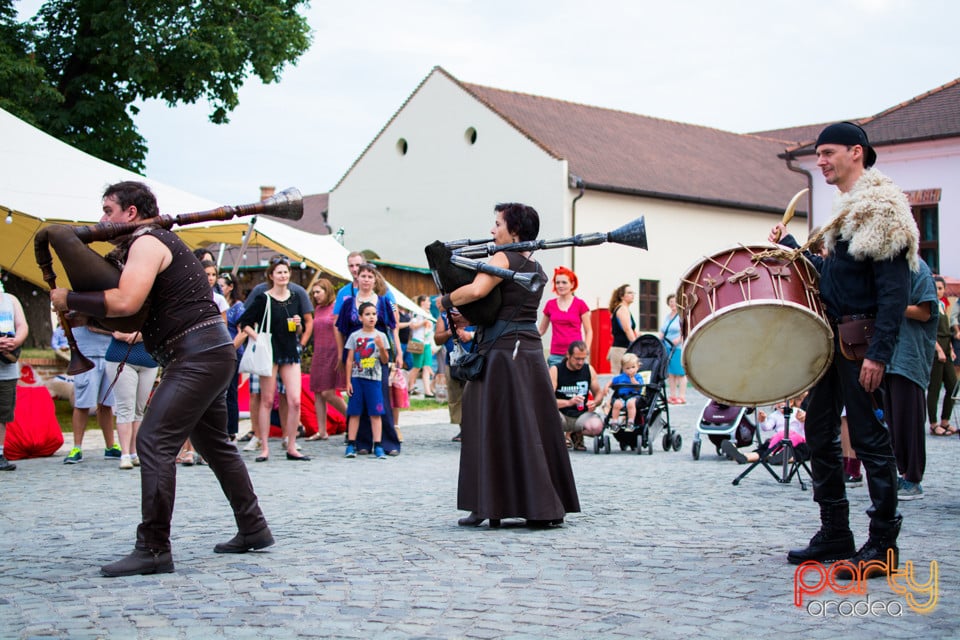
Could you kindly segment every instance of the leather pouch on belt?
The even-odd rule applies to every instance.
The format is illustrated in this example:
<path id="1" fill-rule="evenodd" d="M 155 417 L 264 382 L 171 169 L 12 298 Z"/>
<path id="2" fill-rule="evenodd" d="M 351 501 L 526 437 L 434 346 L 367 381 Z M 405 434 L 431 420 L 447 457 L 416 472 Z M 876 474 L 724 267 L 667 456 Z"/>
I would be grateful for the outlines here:
<path id="1" fill-rule="evenodd" d="M 875 320 L 871 318 L 866 318 L 841 323 L 837 325 L 841 353 L 847 359 L 853 361 L 862 361 L 865 357 L 869 345 L 874 333 Z"/>

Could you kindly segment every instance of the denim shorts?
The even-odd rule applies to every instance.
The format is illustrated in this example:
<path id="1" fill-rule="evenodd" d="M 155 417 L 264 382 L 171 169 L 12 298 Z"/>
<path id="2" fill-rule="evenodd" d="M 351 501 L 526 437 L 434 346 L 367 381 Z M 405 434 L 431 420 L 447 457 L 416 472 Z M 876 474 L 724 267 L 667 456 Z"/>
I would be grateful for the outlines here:
<path id="1" fill-rule="evenodd" d="M 73 379 L 75 396 L 74 407 L 81 409 L 95 409 L 100 405 L 112 407 L 114 403 L 114 398 L 112 390 L 107 394 L 113 379 L 108 374 L 104 357 L 90 357 L 95 366 L 91 370 L 75 375 Z"/>

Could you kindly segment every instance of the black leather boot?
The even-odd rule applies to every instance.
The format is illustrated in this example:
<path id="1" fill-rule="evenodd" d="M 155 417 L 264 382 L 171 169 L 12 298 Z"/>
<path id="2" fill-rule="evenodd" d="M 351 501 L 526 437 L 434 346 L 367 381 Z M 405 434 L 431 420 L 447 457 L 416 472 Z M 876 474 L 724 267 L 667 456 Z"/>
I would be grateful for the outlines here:
<path id="1" fill-rule="evenodd" d="M 896 543 L 902 523 L 902 516 L 896 516 L 893 521 L 880 523 L 871 521 L 868 541 L 861 548 L 849 561 L 858 569 L 860 579 L 868 579 L 887 576 L 890 571 L 898 568 L 899 550 Z M 853 578 L 852 572 L 844 567 L 838 567 L 835 574 L 836 578 L 842 580 L 849 580 Z M 892 550 L 892 556 L 887 552 Z"/>
<path id="2" fill-rule="evenodd" d="M 143 550 L 135 548 L 128 556 L 116 562 L 101 567 L 101 575 L 108 577 L 116 577 L 136 575 L 144 575 L 158 573 L 171 573 L 175 570 L 170 551 Z"/>
<path id="3" fill-rule="evenodd" d="M 821 523 L 821 528 L 811 539 L 807 547 L 802 549 L 795 549 L 788 552 L 787 559 L 792 564 L 799 564 L 808 561 L 830 562 L 849 558 L 856 553 L 856 549 L 853 535 L 849 527 L 849 503 L 845 500 L 840 501 L 820 503 Z"/>
<path id="4" fill-rule="evenodd" d="M 214 553 L 245 553 L 249 551 L 262 549 L 273 545 L 275 541 L 269 528 L 265 527 L 261 530 L 252 534 L 245 534 L 239 533 L 226 543 L 218 543 L 214 548 Z"/>

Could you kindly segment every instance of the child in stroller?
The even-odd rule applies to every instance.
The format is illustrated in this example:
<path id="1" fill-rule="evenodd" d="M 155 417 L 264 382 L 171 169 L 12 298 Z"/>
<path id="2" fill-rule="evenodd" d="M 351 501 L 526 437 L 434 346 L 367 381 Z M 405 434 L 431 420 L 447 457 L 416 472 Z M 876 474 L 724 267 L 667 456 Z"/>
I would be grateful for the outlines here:
<path id="1" fill-rule="evenodd" d="M 730 458 L 741 464 L 751 463 L 760 460 L 769 450 L 777 454 L 776 448 L 785 437 L 785 412 L 786 402 L 780 402 L 775 404 L 772 412 L 768 415 L 762 411 L 758 411 L 758 420 L 761 432 L 771 435 L 765 440 L 761 442 L 755 450 L 745 454 L 741 453 L 733 443 L 729 441 L 722 443 L 722 451 Z M 808 452 L 805 442 L 804 424 L 805 420 L 805 411 L 801 408 L 801 404 L 806 394 L 790 399 L 791 410 L 789 438 L 794 448 L 804 459 L 808 457 Z M 770 462 L 778 465 L 781 461 L 771 456 Z"/>
<path id="2" fill-rule="evenodd" d="M 643 334 L 631 343 L 621 360 L 621 367 L 630 364 L 631 373 L 613 379 L 604 392 L 613 389 L 612 407 L 605 417 L 603 432 L 594 440 L 594 451 L 598 454 L 601 448 L 610 453 L 611 438 L 617 439 L 621 450 L 633 449 L 639 454 L 643 453 L 652 454 L 654 442 L 659 441 L 665 451 L 679 451 L 682 445 L 682 439 L 679 433 L 671 427 L 665 384 L 667 358 L 663 343 L 655 334 Z M 625 410 L 628 418 L 625 424 L 621 424 L 620 415 Z"/>
<path id="3" fill-rule="evenodd" d="M 626 407 L 627 421 L 622 425 L 625 430 L 632 431 L 635 427 L 638 401 L 645 395 L 645 381 L 639 372 L 639 359 L 634 353 L 625 353 L 621 359 L 621 373 L 614 377 L 601 395 L 605 397 L 608 390 L 612 389 L 612 407 L 609 419 L 611 430 L 616 432 L 621 426 L 620 417 L 621 411 Z"/>

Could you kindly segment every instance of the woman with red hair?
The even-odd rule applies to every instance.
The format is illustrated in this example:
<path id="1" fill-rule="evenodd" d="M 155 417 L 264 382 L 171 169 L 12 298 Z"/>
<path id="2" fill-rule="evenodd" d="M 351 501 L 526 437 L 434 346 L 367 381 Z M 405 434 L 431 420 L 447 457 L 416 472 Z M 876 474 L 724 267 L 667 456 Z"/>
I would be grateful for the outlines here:
<path id="1" fill-rule="evenodd" d="M 581 299 L 573 295 L 578 285 L 577 274 L 563 265 L 555 269 L 553 279 L 553 290 L 557 297 L 548 301 L 543 309 L 544 316 L 539 325 L 539 332 L 542 337 L 552 324 L 552 331 L 548 366 L 558 365 L 566 355 L 570 344 L 575 341 L 582 340 L 590 347 L 592 340 L 592 331 L 589 314 L 589 306 Z"/>

